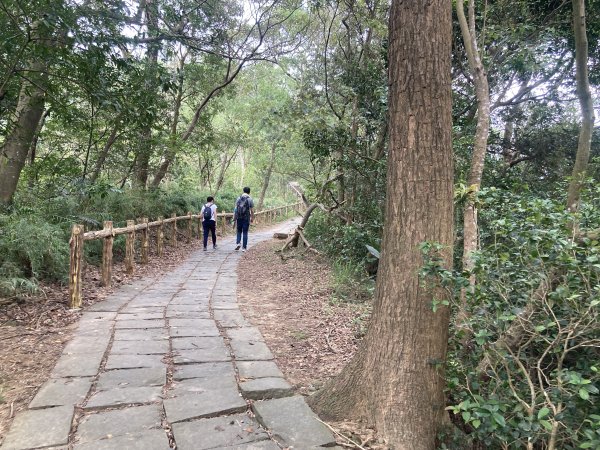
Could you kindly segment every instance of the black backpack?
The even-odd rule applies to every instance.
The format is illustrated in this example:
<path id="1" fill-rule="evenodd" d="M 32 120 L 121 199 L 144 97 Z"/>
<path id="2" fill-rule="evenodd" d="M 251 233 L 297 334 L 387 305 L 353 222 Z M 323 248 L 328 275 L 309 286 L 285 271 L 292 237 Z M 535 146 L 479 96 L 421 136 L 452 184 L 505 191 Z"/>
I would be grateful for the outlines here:
<path id="1" fill-rule="evenodd" d="M 212 219 L 212 208 L 208 204 L 206 205 L 205 206 L 203 216 L 204 220 L 207 221 Z"/>
<path id="2" fill-rule="evenodd" d="M 236 212 L 237 218 L 241 218 L 245 219 L 249 216 L 248 197 L 246 196 L 241 196 L 238 200 L 236 206 Z"/>

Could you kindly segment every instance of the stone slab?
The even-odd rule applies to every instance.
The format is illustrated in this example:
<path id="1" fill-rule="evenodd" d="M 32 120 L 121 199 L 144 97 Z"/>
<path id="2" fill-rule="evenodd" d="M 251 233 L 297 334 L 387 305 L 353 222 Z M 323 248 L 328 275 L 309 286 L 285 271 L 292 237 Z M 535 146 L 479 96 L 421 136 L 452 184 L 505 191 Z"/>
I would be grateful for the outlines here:
<path id="1" fill-rule="evenodd" d="M 164 367 L 164 363 L 162 361 L 163 355 L 158 354 L 146 355 L 136 354 L 132 355 L 114 354 L 110 354 L 105 367 L 105 370 L 149 367 Z"/>
<path id="2" fill-rule="evenodd" d="M 8 433 L 2 445 L 2 450 L 18 450 L 45 447 L 67 445 L 68 439 L 74 412 L 73 406 L 60 406 L 55 408 L 32 410 L 27 410 L 17 414 Z"/>
<path id="3" fill-rule="evenodd" d="M 109 321 L 114 320 L 117 314 L 116 312 L 100 312 L 86 311 L 82 313 L 79 322 L 94 321 Z"/>
<path id="4" fill-rule="evenodd" d="M 49 379 L 39 390 L 33 400 L 29 404 L 30 409 L 55 406 L 70 406 L 80 404 L 86 397 L 92 384 L 92 378 L 67 378 Z"/>
<path id="5" fill-rule="evenodd" d="M 276 377 L 283 378 L 283 374 L 274 361 L 236 361 L 236 365 L 239 373 L 240 379 L 244 380 L 269 377 Z"/>
<path id="6" fill-rule="evenodd" d="M 167 312 L 166 317 L 170 319 L 177 318 L 187 319 L 187 318 L 210 319 L 210 313 L 207 311 L 194 311 L 192 312 L 176 311 L 171 310 Z"/>
<path id="7" fill-rule="evenodd" d="M 75 336 L 65 347 L 62 354 L 88 354 L 103 353 L 106 349 L 110 340 L 109 336 L 103 339 L 99 339 L 98 337 L 82 336 Z"/>
<path id="8" fill-rule="evenodd" d="M 152 320 L 163 319 L 163 312 L 140 312 L 138 313 L 121 313 L 116 316 L 116 321 L 133 320 Z"/>
<path id="9" fill-rule="evenodd" d="M 236 360 L 244 361 L 267 360 L 271 360 L 274 358 L 268 347 L 264 342 L 254 341 L 247 341 L 231 340 L 230 344 Z"/>
<path id="10" fill-rule="evenodd" d="M 236 389 L 217 389 L 195 394 L 191 394 L 163 400 L 167 418 L 170 423 L 174 423 L 196 418 L 211 417 L 227 414 L 231 414 L 246 411 L 247 405 Z"/>
<path id="11" fill-rule="evenodd" d="M 142 319 L 132 320 L 120 320 L 116 322 L 115 329 L 146 329 L 163 328 L 165 327 L 165 323 L 163 319 L 149 320 Z"/>
<path id="12" fill-rule="evenodd" d="M 168 331 L 161 329 L 133 330 L 119 329 L 114 332 L 114 341 L 127 340 L 132 341 L 155 340 L 168 339 Z"/>
<path id="13" fill-rule="evenodd" d="M 132 355 L 139 354 L 137 355 L 166 354 L 169 350 L 169 341 L 165 339 L 163 340 L 126 341 L 114 341 L 112 345 L 110 353 L 115 355 L 119 354 L 128 355 Z"/>
<path id="14" fill-rule="evenodd" d="M 237 303 L 231 302 L 213 302 L 212 305 L 213 310 L 238 310 L 238 306 Z"/>
<path id="15" fill-rule="evenodd" d="M 103 411 L 83 416 L 80 420 L 77 430 L 77 435 L 79 442 L 83 443 L 93 441 L 124 435 L 144 432 L 148 430 L 161 428 L 161 423 L 160 410 L 158 405 L 148 405 L 121 409 L 123 410 Z"/>
<path id="16" fill-rule="evenodd" d="M 173 360 L 174 364 L 181 364 L 202 363 L 209 362 L 230 361 L 231 357 L 228 350 L 224 346 L 222 347 L 186 350 L 179 350 L 173 354 Z"/>
<path id="17" fill-rule="evenodd" d="M 149 430 L 141 434 L 133 434 L 115 437 L 114 438 L 101 440 L 88 443 L 78 444 L 74 445 L 74 450 L 132 450 L 167 450 L 170 448 L 168 439 L 164 430 Z"/>
<path id="18" fill-rule="evenodd" d="M 230 362 L 208 362 L 210 363 L 198 364 L 188 364 L 175 366 L 173 377 L 174 381 L 178 381 L 195 378 L 206 378 L 229 377 L 234 377 L 235 374 L 233 366 Z"/>
<path id="19" fill-rule="evenodd" d="M 79 377 L 93 376 L 97 374 L 101 362 L 103 358 L 104 352 L 96 352 L 98 353 L 80 354 L 63 354 L 59 359 L 50 376 L 52 378 Z"/>
<path id="20" fill-rule="evenodd" d="M 187 337 L 173 338 L 171 342 L 173 350 L 186 350 L 195 349 L 218 348 L 225 348 L 225 344 L 223 338 L 219 336 L 214 336 L 210 337 Z"/>
<path id="21" fill-rule="evenodd" d="M 202 394 L 209 391 L 228 389 L 238 392 L 237 382 L 233 372 L 199 378 L 187 379 L 175 382 L 173 384 L 169 393 L 174 396 L 182 396 L 192 394 Z"/>
<path id="22" fill-rule="evenodd" d="M 125 405 L 132 404 L 138 404 L 149 403 L 159 401 L 162 397 L 162 387 L 128 387 L 111 389 L 104 391 L 99 391 L 92 395 L 85 407 L 87 409 L 99 409 Z"/>
<path id="23" fill-rule="evenodd" d="M 214 310 L 214 317 L 219 323 L 222 327 L 227 328 L 244 327 L 248 327 L 252 325 L 244 319 L 243 315 L 239 311 L 235 310 Z"/>
<path id="24" fill-rule="evenodd" d="M 219 447 L 214 450 L 280 450 L 281 447 L 271 440 L 261 440 L 263 441 L 258 441 L 245 444 L 223 447 Z M 332 448 L 327 450 L 333 450 Z"/>
<path id="25" fill-rule="evenodd" d="M 211 327 L 202 328 L 190 327 L 170 327 L 170 335 L 173 337 L 193 337 L 216 336 L 220 336 L 218 329 L 214 323 L 213 323 Z"/>
<path id="26" fill-rule="evenodd" d="M 282 441 L 283 445 L 301 449 L 306 449 L 317 446 L 335 445 L 335 439 L 332 433 L 320 422 L 301 396 L 293 396 L 284 398 L 254 402 L 252 408 L 256 415 L 257 420 L 265 427 L 270 430 L 275 438 Z"/>
<path id="27" fill-rule="evenodd" d="M 218 417 L 173 425 L 173 432 L 177 445 L 178 450 L 200 450 L 231 446 L 235 448 L 246 443 L 268 439 L 268 435 L 261 429 L 256 421 L 244 414 L 238 414 L 238 415 L 226 417 Z"/>
<path id="28" fill-rule="evenodd" d="M 231 328 L 226 330 L 226 333 L 229 338 L 233 340 L 250 341 L 255 341 L 264 342 L 264 339 L 258 328 L 254 327 L 245 327 L 241 328 Z"/>
<path id="29" fill-rule="evenodd" d="M 166 382 L 166 366 L 161 367 L 139 368 L 130 369 L 113 370 L 100 374 L 96 387 L 96 389 L 100 391 L 123 387 L 163 386 Z"/>
<path id="30" fill-rule="evenodd" d="M 116 312 L 126 303 L 127 299 L 121 300 L 109 300 L 97 303 L 87 308 L 87 311 L 102 312 Z"/>
<path id="31" fill-rule="evenodd" d="M 184 318 L 174 318 L 169 320 L 169 325 L 172 327 L 182 327 L 203 328 L 211 328 L 215 326 L 214 321 L 210 319 Z"/>
<path id="32" fill-rule="evenodd" d="M 293 390 L 291 385 L 283 378 L 269 377 L 267 378 L 259 378 L 243 382 L 239 385 L 243 396 L 247 399 L 258 400 L 286 397 L 293 395 Z"/>

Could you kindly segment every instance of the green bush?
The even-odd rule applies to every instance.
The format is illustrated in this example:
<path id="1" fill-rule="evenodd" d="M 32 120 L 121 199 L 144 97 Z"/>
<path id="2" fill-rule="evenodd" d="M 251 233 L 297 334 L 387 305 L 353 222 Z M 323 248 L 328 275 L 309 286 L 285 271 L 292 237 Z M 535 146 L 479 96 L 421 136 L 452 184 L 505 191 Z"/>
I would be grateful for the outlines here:
<path id="1" fill-rule="evenodd" d="M 548 448 L 552 440 L 559 449 L 600 448 L 600 369 L 598 349 L 600 342 L 600 247 L 597 239 L 573 231 L 573 220 L 579 220 L 584 230 L 600 228 L 599 190 L 586 192 L 580 213 L 573 215 L 566 211 L 563 197 L 554 193 L 553 200 L 528 193 L 518 194 L 493 188 L 482 192 L 480 209 L 482 250 L 475 255 L 475 267 L 471 273 L 454 272 L 442 269 L 437 256 L 438 247 L 434 244 L 423 245 L 427 260 L 421 274 L 427 284 L 443 285 L 453 293 L 456 306 L 460 305 L 461 289 L 468 287 L 470 275 L 476 278 L 475 288 L 465 290 L 468 320 L 453 329 L 447 370 L 450 407 L 469 437 L 489 449 L 521 449 L 530 444 L 537 448 Z"/>

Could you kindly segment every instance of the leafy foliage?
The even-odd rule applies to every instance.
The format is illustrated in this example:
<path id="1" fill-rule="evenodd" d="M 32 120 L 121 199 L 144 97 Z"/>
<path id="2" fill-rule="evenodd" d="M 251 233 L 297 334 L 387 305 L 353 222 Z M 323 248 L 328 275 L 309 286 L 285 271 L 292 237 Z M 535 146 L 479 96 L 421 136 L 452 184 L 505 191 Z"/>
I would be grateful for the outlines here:
<path id="1" fill-rule="evenodd" d="M 573 215 L 567 212 L 559 192 L 552 193 L 551 198 L 541 198 L 529 193 L 517 194 L 491 187 L 480 194 L 483 244 L 472 273 L 454 272 L 442 269 L 436 258 L 435 245 L 425 245 L 426 263 L 421 274 L 424 281 L 451 290 L 458 305 L 464 292 L 470 315 L 467 323 L 455 325 L 448 365 L 449 394 L 451 399 L 450 411 L 456 415 L 466 432 L 487 448 L 524 448 L 529 443 L 546 446 L 552 439 L 559 443 L 559 448 L 595 448 L 598 443 L 598 400 L 600 377 L 597 349 L 600 343 L 600 247 L 595 233 L 573 232 Z M 585 230 L 600 228 L 597 186 L 588 190 L 581 214 Z M 469 289 L 470 276 L 476 277 L 475 289 Z"/>

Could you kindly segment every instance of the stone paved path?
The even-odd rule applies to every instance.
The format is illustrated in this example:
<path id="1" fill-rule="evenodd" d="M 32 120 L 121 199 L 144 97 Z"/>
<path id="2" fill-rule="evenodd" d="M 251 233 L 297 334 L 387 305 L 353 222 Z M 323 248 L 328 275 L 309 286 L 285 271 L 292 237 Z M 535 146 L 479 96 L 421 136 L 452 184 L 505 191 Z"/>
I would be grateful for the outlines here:
<path id="1" fill-rule="evenodd" d="M 234 240 L 230 237 L 221 241 L 217 251 L 195 252 L 176 269 L 157 279 L 143 279 L 120 289 L 109 298 L 84 312 L 77 330 L 58 361 L 48 382 L 44 384 L 26 410 L 17 415 L 1 449 L 7 450 L 43 448 L 84 450 L 125 449 L 164 450 L 175 447 L 179 450 L 224 449 L 311 449 L 334 445 L 334 438 L 325 426 L 318 421 L 301 396 L 292 396 L 291 386 L 285 381 L 259 331 L 246 321 L 238 308 L 236 299 L 237 265 L 242 253 L 234 251 Z M 269 238 L 272 234 L 273 229 L 250 235 L 250 245 Z M 288 221 L 276 231 L 291 230 L 292 224 Z"/>

